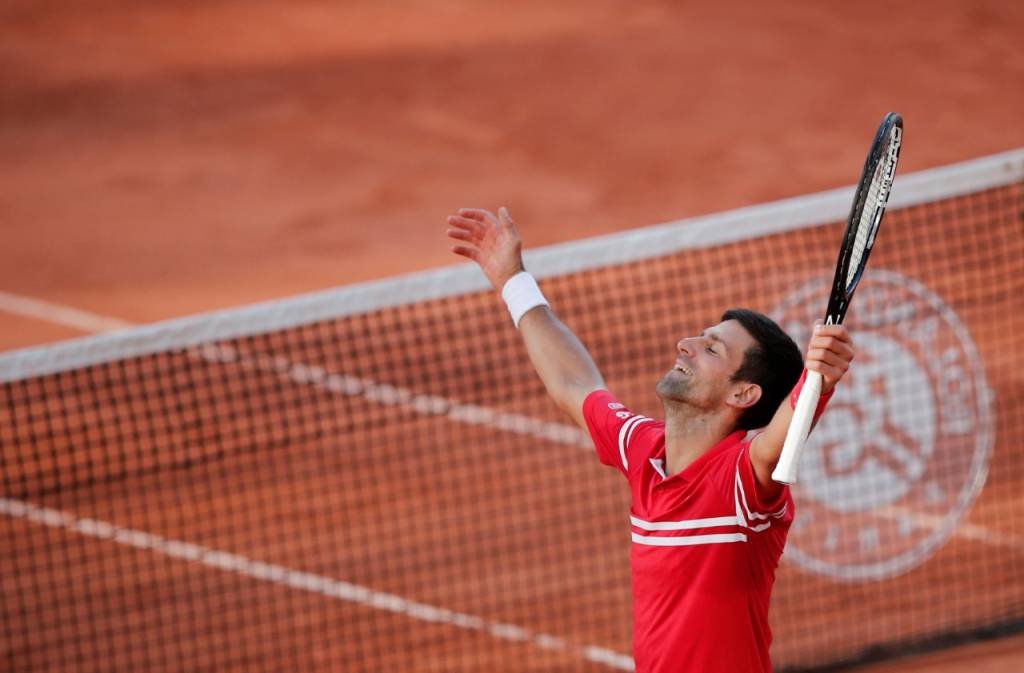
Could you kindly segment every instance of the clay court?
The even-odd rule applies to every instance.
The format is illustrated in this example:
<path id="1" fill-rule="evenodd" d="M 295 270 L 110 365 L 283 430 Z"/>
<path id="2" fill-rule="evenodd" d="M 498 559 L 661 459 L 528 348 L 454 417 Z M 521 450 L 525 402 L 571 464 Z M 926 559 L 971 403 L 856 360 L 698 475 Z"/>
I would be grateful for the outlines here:
<path id="1" fill-rule="evenodd" d="M 0 349 L 16 349 L 84 335 L 116 323 L 141 324 L 450 264 L 443 217 L 459 206 L 510 207 L 528 246 L 535 247 L 845 186 L 857 179 L 867 140 L 884 111 L 899 110 L 908 124 L 900 172 L 916 171 L 1024 146 L 1024 6 L 1010 2 L 936 2 L 922 9 L 879 2 L 691 5 L 616 2 L 516 3 L 512 9 L 478 2 L 170 2 L 159 4 L 100 1 L 65 4 L 10 0 L 0 11 L 0 56 L 6 64 L 0 103 L 0 211 L 5 233 L 0 272 Z M 183 504 L 178 483 L 144 478 L 91 492 L 76 513 L 133 527 L 133 497 L 145 492 L 145 509 L 167 508 L 164 538 L 226 548 L 285 567 L 300 547 L 314 548 L 311 572 L 329 576 L 334 563 L 380 561 L 373 587 L 401 595 L 405 565 L 392 560 L 395 549 L 323 547 L 317 534 L 297 543 L 287 532 L 308 514 L 300 498 L 274 492 L 272 474 L 287 472 L 297 494 L 331 488 L 309 485 L 340 464 L 325 462 L 312 439 L 275 463 L 236 455 L 199 497 Z M 427 670 L 474 670 L 458 657 L 462 646 L 419 625 L 413 634 L 400 614 L 390 631 L 373 631 L 369 609 L 354 631 L 390 670 L 411 670 L 400 648 L 417 646 Z M 1024 668 L 1024 642 L 1017 636 L 856 670 L 1006 673 Z M 514 612 L 541 634 L 557 634 L 562 615 L 594 606 L 574 603 L 545 568 L 545 554 L 523 531 L 507 543 L 537 569 Z M 228 628 L 214 614 L 175 624 L 174 596 L 155 593 L 168 611 L 145 625 L 155 639 L 199 638 Z M 321 623 L 287 625 L 296 637 L 290 661 L 314 667 L 320 656 L 344 662 L 348 649 L 337 641 L 310 655 L 332 632 Z M 449 581 L 419 599 L 459 611 L 467 571 L 438 538 L 430 567 L 451 564 Z M 202 526 L 215 512 L 236 507 L 266 532 L 264 542 L 243 550 L 214 524 Z M 440 505 L 424 492 L 393 503 L 399 517 L 480 498 L 502 485 L 483 483 L 463 493 L 453 481 Z M 589 567 L 582 561 L 568 572 L 589 573 L 595 594 L 622 581 L 626 566 Z M 560 482 L 555 475 L 522 497 L 539 511 L 554 511 Z M 337 505 L 354 513 L 346 525 L 371 536 L 375 515 L 339 493 Z M 435 419 L 407 418 L 393 433 L 459 433 Z M 200 591 L 228 596 L 248 579 L 211 572 Z M 616 652 L 629 651 L 620 634 L 583 631 L 564 636 L 571 643 L 614 642 Z M 252 502 L 227 501 L 232 475 L 247 475 Z M 87 314 L 80 322 L 55 309 L 32 310 L 18 299 L 38 299 Z M 554 670 L 579 654 L 569 646 L 529 670 Z M 496 571 L 505 548 L 484 548 L 474 562 Z M 258 648 L 219 667 L 261 668 Z M 95 553 L 88 538 L 68 534 L 86 566 Z M 32 520 L 8 523 L 12 541 L 34 533 Z M 281 630 L 262 615 L 246 626 L 248 634 Z M 530 413 L 555 423 L 559 417 L 531 399 Z M 592 492 L 573 493 L 598 508 L 614 506 Z M 299 615 L 317 596 L 288 596 Z M 493 646 L 513 661 L 519 646 L 503 640 Z M 296 392 L 289 405 L 317 405 L 311 394 Z M 433 316 L 414 311 L 407 318 L 428 324 L 445 310 Z M 144 557 L 158 540 L 123 553 Z M 273 510 L 259 498 L 292 503 Z M 363 415 L 386 413 L 368 401 Z M 169 559 L 167 577 L 185 570 Z M 525 455 L 521 469 L 530 469 L 539 458 Z M 287 587 L 268 585 L 261 592 L 288 592 Z M 349 342 L 370 337 L 354 329 Z"/>

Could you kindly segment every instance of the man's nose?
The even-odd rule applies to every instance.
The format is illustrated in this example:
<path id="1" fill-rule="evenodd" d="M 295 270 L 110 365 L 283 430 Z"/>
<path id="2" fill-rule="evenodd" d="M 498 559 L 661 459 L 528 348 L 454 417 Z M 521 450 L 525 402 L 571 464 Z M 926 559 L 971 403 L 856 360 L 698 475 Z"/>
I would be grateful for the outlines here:
<path id="1" fill-rule="evenodd" d="M 680 339 L 677 343 L 677 348 L 679 352 L 688 356 L 693 356 L 693 348 L 692 346 L 694 338 L 690 337 Z"/>

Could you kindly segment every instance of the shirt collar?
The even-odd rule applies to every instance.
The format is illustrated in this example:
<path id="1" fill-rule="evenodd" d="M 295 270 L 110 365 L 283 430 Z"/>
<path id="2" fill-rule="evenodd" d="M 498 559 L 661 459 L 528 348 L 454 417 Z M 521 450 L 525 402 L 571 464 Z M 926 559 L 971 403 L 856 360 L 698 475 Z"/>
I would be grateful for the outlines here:
<path id="1" fill-rule="evenodd" d="M 740 429 L 731 433 L 692 462 L 678 474 L 667 477 L 667 479 L 680 478 L 689 481 L 699 474 L 704 466 L 716 456 L 734 447 L 746 437 L 747 431 Z M 663 461 L 666 457 L 666 447 L 663 441 L 658 455 Z"/>

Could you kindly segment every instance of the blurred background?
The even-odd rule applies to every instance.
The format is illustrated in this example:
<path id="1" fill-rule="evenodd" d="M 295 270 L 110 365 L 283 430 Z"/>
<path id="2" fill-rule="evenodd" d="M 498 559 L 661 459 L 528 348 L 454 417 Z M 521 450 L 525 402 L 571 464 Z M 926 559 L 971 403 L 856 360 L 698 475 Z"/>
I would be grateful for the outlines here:
<path id="1" fill-rule="evenodd" d="M 444 217 L 458 207 L 509 207 L 529 248 L 850 185 L 858 179 L 868 141 L 885 111 L 900 111 L 907 120 L 901 174 L 1024 146 L 1024 3 L 1007 0 L 938 0 L 928 3 L 785 1 L 699 3 L 607 0 L 495 3 L 472 0 L 245 1 L 4 0 L 0 7 L 0 349 L 8 350 L 453 263 L 444 234 Z M 1014 637 L 862 671 L 1024 670 L 1024 639 Z"/>
<path id="2" fill-rule="evenodd" d="M 933 3 L 755 2 L 516 2 L 509 6 L 466 0 L 363 2 L 160 1 L 152 2 L 6 0 L 0 8 L 0 116 L 0 216 L 4 232 L 0 286 L 5 292 L 44 299 L 135 323 L 150 321 L 451 263 L 443 217 L 459 206 L 510 207 L 531 247 L 852 184 L 858 178 L 867 141 L 884 112 L 897 109 L 908 121 L 901 173 L 971 158 L 1024 145 L 1024 9 L 1018 2 L 941 0 Z M 0 311 L 3 349 L 74 336 L 81 332 Z"/>

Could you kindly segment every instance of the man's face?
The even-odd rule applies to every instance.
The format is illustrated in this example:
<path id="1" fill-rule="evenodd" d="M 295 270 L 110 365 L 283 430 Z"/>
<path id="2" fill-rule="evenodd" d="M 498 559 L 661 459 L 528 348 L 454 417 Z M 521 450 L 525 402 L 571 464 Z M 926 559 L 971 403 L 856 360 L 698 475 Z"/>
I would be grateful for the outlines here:
<path id="1" fill-rule="evenodd" d="M 734 385 L 731 378 L 741 365 L 748 348 L 755 346 L 756 342 L 741 324 L 734 320 L 727 320 L 704 330 L 699 336 L 682 338 L 677 344 L 675 364 L 657 384 L 656 391 L 663 400 L 679 402 L 702 409 L 710 410 L 719 407 L 729 395 Z"/>

